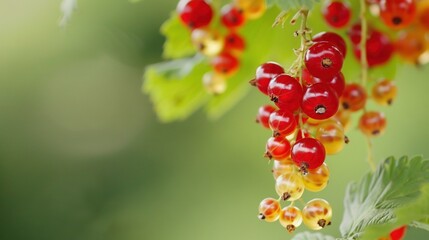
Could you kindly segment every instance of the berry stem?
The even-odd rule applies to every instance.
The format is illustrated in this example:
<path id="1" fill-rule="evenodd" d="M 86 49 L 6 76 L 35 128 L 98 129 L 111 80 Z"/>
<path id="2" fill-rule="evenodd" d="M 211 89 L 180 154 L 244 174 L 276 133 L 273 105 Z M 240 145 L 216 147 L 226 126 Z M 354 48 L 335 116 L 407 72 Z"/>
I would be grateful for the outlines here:
<path id="1" fill-rule="evenodd" d="M 360 45 L 361 57 L 360 61 L 361 65 L 361 82 L 363 87 L 365 87 L 367 82 L 368 76 L 368 66 L 366 50 L 366 45 L 368 26 L 366 16 L 366 4 L 365 0 L 360 0 L 360 11 L 361 31 L 361 38 Z"/>

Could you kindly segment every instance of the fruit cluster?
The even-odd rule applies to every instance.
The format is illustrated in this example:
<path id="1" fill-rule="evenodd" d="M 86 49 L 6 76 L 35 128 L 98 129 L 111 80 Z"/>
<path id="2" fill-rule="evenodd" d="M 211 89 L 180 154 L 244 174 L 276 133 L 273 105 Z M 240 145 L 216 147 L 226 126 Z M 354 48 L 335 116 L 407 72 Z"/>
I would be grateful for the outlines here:
<path id="1" fill-rule="evenodd" d="M 218 21 L 220 21 L 221 28 L 209 27 L 215 25 L 213 17 L 216 13 L 208 1 L 204 0 L 181 0 L 178 4 L 177 11 L 182 22 L 190 29 L 192 42 L 198 52 L 210 59 L 212 71 L 207 73 L 203 77 L 203 84 L 207 91 L 212 94 L 221 94 L 226 90 L 227 82 L 227 78 L 234 75 L 238 71 L 240 63 L 240 56 L 245 48 L 245 40 L 238 32 L 248 19 L 254 19 L 258 18 L 265 12 L 266 8 L 265 0 L 234 0 L 233 2 L 222 7 Z"/>
<path id="2" fill-rule="evenodd" d="M 302 220 L 309 229 L 318 230 L 330 224 L 332 215 L 332 209 L 327 201 L 319 198 L 309 201 L 301 211 L 292 203 L 301 198 L 305 190 L 316 192 L 323 190 L 327 185 L 329 178 L 329 170 L 325 160 L 326 154 L 334 154 L 340 151 L 348 140 L 344 133 L 344 129 L 336 114 L 340 105 L 340 98 L 345 88 L 345 80 L 341 70 L 346 52 L 346 45 L 341 36 L 332 32 L 324 32 L 317 34 L 311 38 L 305 28 L 300 33 L 303 40 L 301 48 L 298 52 L 298 59 L 286 72 L 280 64 L 273 62 L 267 62 L 257 68 L 255 78 L 249 82 L 269 98 L 275 105 L 265 105 L 259 108 L 257 122 L 264 127 L 272 130 L 273 135 L 267 140 L 265 156 L 274 160 L 273 173 L 276 182 L 275 188 L 280 199 L 265 198 L 259 206 L 260 218 L 270 222 L 277 220 L 290 232 L 300 225 Z M 292 202 L 289 206 L 281 209 L 279 200 Z"/>

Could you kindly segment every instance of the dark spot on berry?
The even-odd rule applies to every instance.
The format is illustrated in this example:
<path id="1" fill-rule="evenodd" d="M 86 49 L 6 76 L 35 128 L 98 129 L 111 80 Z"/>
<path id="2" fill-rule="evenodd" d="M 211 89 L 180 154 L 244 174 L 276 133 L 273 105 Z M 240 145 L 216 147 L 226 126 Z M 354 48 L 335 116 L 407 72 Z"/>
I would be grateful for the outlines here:
<path id="1" fill-rule="evenodd" d="M 256 88 L 257 84 L 255 83 L 257 83 L 256 79 L 253 79 L 249 81 L 249 83 L 251 86 L 255 86 Z"/>
<path id="2" fill-rule="evenodd" d="M 349 138 L 347 137 L 349 136 L 344 136 L 344 141 L 347 145 L 350 141 Z"/>
<path id="3" fill-rule="evenodd" d="M 317 222 L 319 226 L 323 228 L 327 225 L 327 221 L 323 219 L 321 219 Z"/>
<path id="4" fill-rule="evenodd" d="M 288 225 L 287 224 L 286 229 L 289 233 L 293 233 L 291 232 L 295 231 L 295 229 L 296 229 L 294 225 Z"/>
<path id="5" fill-rule="evenodd" d="M 270 98 L 270 100 L 276 103 L 278 102 L 279 98 L 276 96 L 272 95 Z"/>
<path id="6" fill-rule="evenodd" d="M 206 48 L 205 44 L 201 43 L 198 45 L 198 49 L 201 51 L 202 51 Z"/>
<path id="7" fill-rule="evenodd" d="M 380 131 L 378 130 L 374 130 L 373 132 L 372 130 L 372 135 L 376 135 L 380 134 Z"/>
<path id="8" fill-rule="evenodd" d="M 342 105 L 342 106 L 345 110 L 349 109 L 350 106 L 349 105 L 347 102 L 343 102 Z"/>
<path id="9" fill-rule="evenodd" d="M 281 134 L 277 131 L 273 131 L 273 137 L 279 137 Z"/>
<path id="10" fill-rule="evenodd" d="M 304 174 L 304 176 L 308 174 L 308 169 L 309 165 L 308 164 L 304 162 L 305 163 L 302 163 L 299 169 L 299 171 L 300 171 L 303 176 Z"/>
<path id="11" fill-rule="evenodd" d="M 256 123 L 260 123 L 259 119 L 257 117 L 255 120 Z"/>
<path id="12" fill-rule="evenodd" d="M 387 102 L 388 105 L 392 105 L 393 101 L 393 99 L 388 99 Z"/>
<path id="13" fill-rule="evenodd" d="M 322 65 L 324 68 L 328 68 L 331 67 L 332 63 L 333 64 L 332 60 L 328 58 L 324 58 L 322 61 Z"/>
<path id="14" fill-rule="evenodd" d="M 258 216 L 258 217 L 260 220 L 264 220 L 266 218 L 264 214 L 260 213 Z"/>
<path id="15" fill-rule="evenodd" d="M 271 153 L 267 151 L 266 153 L 265 151 L 264 157 L 269 158 L 271 160 L 273 157 Z"/>
<path id="16" fill-rule="evenodd" d="M 325 106 L 323 105 L 317 105 L 314 110 L 315 110 L 315 113 L 320 114 L 322 114 L 326 113 L 326 109 L 327 110 Z"/>
<path id="17" fill-rule="evenodd" d="M 289 193 L 285 192 L 284 194 L 283 192 L 282 198 L 284 201 L 288 200 L 291 196 Z"/>
<path id="18" fill-rule="evenodd" d="M 402 23 L 402 18 L 397 16 L 396 16 L 392 18 L 392 22 L 394 25 L 398 25 Z"/>
<path id="19" fill-rule="evenodd" d="M 334 22 L 335 23 L 339 21 L 339 18 L 337 16 L 333 16 L 331 19 L 333 23 Z"/>

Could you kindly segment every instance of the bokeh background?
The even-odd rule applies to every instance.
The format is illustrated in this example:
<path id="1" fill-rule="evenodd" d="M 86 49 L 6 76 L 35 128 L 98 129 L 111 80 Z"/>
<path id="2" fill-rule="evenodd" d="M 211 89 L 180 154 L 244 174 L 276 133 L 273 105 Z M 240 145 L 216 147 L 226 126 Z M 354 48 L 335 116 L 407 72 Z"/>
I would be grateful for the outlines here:
<path id="1" fill-rule="evenodd" d="M 0 0 L 0 239 L 11 240 L 86 240 L 231 239 L 291 239 L 290 235 L 277 224 L 262 223 L 257 218 L 257 207 L 261 199 L 275 195 L 274 182 L 270 174 L 270 166 L 262 156 L 265 142 L 270 133 L 253 124 L 256 109 L 265 100 L 254 91 L 218 121 L 208 120 L 201 110 L 185 121 L 165 124 L 158 121 L 148 97 L 141 93 L 142 75 L 146 65 L 161 61 L 163 39 L 158 28 L 176 6 L 176 0 L 144 0 L 139 3 L 131 3 L 125 0 L 103 0 L 79 1 L 77 10 L 66 28 L 58 28 L 60 0 Z M 429 69 L 401 66 L 398 73 L 399 96 L 393 107 L 385 109 L 389 124 L 387 134 L 374 141 L 375 159 L 381 160 L 388 156 L 417 155 L 429 156 L 428 139 L 429 135 L 428 116 L 429 102 L 427 98 Z M 330 201 L 334 208 L 334 226 L 321 231 L 339 237 L 338 225 L 342 217 L 342 200 L 347 182 L 358 179 L 367 169 L 365 140 L 356 130 L 349 132 L 351 143 L 341 153 L 328 159 L 332 177 L 326 190 L 316 195 L 305 193 L 305 201 L 317 195 Z M 406 239 L 427 239 L 427 233 L 410 228 Z"/>

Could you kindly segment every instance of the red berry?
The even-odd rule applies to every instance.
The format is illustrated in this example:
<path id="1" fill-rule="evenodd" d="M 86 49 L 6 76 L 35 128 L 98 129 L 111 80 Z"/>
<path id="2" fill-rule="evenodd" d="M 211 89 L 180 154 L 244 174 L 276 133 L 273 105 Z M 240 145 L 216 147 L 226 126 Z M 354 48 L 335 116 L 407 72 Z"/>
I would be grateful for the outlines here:
<path id="1" fill-rule="evenodd" d="M 220 74 L 229 76 L 236 72 L 238 70 L 239 66 L 239 60 L 234 56 L 228 53 L 224 52 L 217 56 L 212 60 L 212 64 L 215 71 L 216 72 Z"/>
<path id="2" fill-rule="evenodd" d="M 272 78 L 273 78 L 280 74 L 284 73 L 284 69 L 282 68 L 280 64 L 273 62 L 267 62 L 258 67 L 256 71 L 256 78 L 254 79 L 249 82 L 252 86 L 256 86 L 263 94 L 268 95 L 268 86 Z"/>
<path id="3" fill-rule="evenodd" d="M 305 65 L 309 72 L 314 76 L 320 78 L 331 78 L 335 76 L 341 69 L 343 64 L 343 56 L 337 48 L 332 44 L 328 42 L 317 42 L 309 48 L 305 55 Z"/>
<path id="4" fill-rule="evenodd" d="M 264 127 L 268 129 L 270 129 L 269 122 L 270 114 L 277 110 L 276 109 L 276 108 L 270 105 L 263 105 L 265 106 L 261 106 L 258 110 L 258 113 L 256 118 L 256 122 L 260 124 Z"/>
<path id="5" fill-rule="evenodd" d="M 180 18 L 184 24 L 193 29 L 196 28 L 200 28 L 209 25 L 211 21 L 213 16 L 213 12 L 212 8 L 206 1 L 198 0 L 183 0 L 179 2 L 177 9 Z"/>
<path id="6" fill-rule="evenodd" d="M 384 23 L 390 28 L 397 29 L 401 29 L 411 24 L 416 16 L 416 0 L 380 0 L 380 16 Z"/>
<path id="7" fill-rule="evenodd" d="M 390 234 L 390 240 L 401 240 L 404 236 L 407 228 L 406 224 L 405 226 L 403 226 L 393 230 Z"/>
<path id="8" fill-rule="evenodd" d="M 321 32 L 313 36 L 313 42 L 320 42 L 324 41 L 329 42 L 335 46 L 341 53 L 343 56 L 344 57 L 346 56 L 347 48 L 346 49 L 346 44 L 344 40 L 341 36 L 336 33 L 332 32 Z"/>
<path id="9" fill-rule="evenodd" d="M 367 61 L 369 66 L 372 67 L 382 65 L 388 62 L 392 56 L 394 49 L 394 47 L 387 35 L 381 32 L 375 30 L 370 33 L 368 40 L 367 38 L 366 47 Z M 360 59 L 361 53 L 359 44 L 354 47 L 354 53 L 357 58 Z"/>
<path id="10" fill-rule="evenodd" d="M 349 37 L 351 41 L 354 45 L 358 45 L 360 43 L 361 39 L 361 27 L 360 23 L 356 23 L 349 28 L 351 29 L 348 29 L 347 34 Z"/>
<path id="11" fill-rule="evenodd" d="M 241 26 L 244 24 L 245 20 L 242 10 L 236 7 L 232 4 L 227 4 L 222 8 L 221 13 L 221 20 L 224 26 L 230 29 L 236 28 Z"/>
<path id="12" fill-rule="evenodd" d="M 269 118 L 269 125 L 270 127 L 273 131 L 273 135 L 274 137 L 281 136 L 285 136 L 289 135 L 295 131 L 297 124 L 294 116 L 293 113 L 286 110 L 277 110 L 272 113 Z"/>
<path id="13" fill-rule="evenodd" d="M 331 0 L 327 1 L 323 8 L 322 13 L 325 19 L 330 26 L 336 28 L 341 28 L 345 26 L 349 23 L 351 16 L 351 9 L 349 5 L 344 1 L 338 1 L 336 0 L 330 1 Z"/>
<path id="14" fill-rule="evenodd" d="M 286 159 L 290 156 L 291 148 L 289 141 L 283 137 L 272 137 L 268 139 L 266 146 L 266 150 L 265 157 L 267 157 L 270 159 L 274 158 L 276 160 L 282 160 Z"/>
<path id="15" fill-rule="evenodd" d="M 337 112 L 339 105 L 339 101 L 337 95 L 333 89 L 328 84 L 324 83 L 316 83 L 307 88 L 302 100 L 301 107 L 303 112 L 311 118 L 320 120 L 328 118 L 332 116 Z"/>
<path id="16" fill-rule="evenodd" d="M 292 146 L 291 157 L 295 164 L 300 167 L 305 171 L 308 169 L 315 169 L 319 167 L 324 163 L 326 154 L 323 145 L 317 139 L 311 138 L 303 138 L 296 141 L 296 143 Z"/>
<path id="17" fill-rule="evenodd" d="M 281 74 L 271 80 L 269 84 L 267 92 L 272 101 L 281 109 L 285 109 L 293 112 L 297 110 L 300 106 L 300 104 L 303 94 L 302 86 L 301 85 L 296 78 L 286 74 Z"/>
<path id="18" fill-rule="evenodd" d="M 361 85 L 352 83 L 354 84 L 347 84 L 345 88 L 340 100 L 342 105 L 343 109 L 348 110 L 353 112 L 364 108 L 366 103 L 367 96 L 366 91 Z"/>
<path id="19" fill-rule="evenodd" d="M 376 112 L 370 111 L 372 112 L 367 112 L 362 115 L 359 121 L 359 127 L 362 132 L 366 135 L 371 137 L 372 136 L 377 136 L 383 133 L 386 127 L 386 120 L 384 114 L 380 112 Z"/>
<path id="20" fill-rule="evenodd" d="M 244 51 L 245 47 L 245 40 L 238 34 L 234 32 L 232 32 L 225 36 L 224 47 L 224 51 L 229 52 L 235 52 L 240 53 Z"/>

